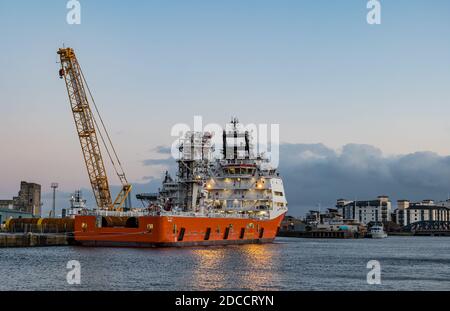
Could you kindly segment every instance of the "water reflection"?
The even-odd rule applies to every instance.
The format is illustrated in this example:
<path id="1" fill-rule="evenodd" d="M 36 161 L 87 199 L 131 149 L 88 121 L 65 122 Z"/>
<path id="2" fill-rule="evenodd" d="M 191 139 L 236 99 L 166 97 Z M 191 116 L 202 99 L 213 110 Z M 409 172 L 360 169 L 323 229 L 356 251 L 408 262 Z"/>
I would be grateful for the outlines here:
<path id="1" fill-rule="evenodd" d="M 189 283 L 190 284 L 189 289 L 202 290 L 216 290 L 222 288 L 226 282 L 225 274 L 223 272 L 223 267 L 226 261 L 227 249 L 223 248 L 208 247 L 208 248 L 193 249 L 192 253 L 195 258 L 195 265 L 192 270 L 192 277 Z"/>
<path id="2" fill-rule="evenodd" d="M 280 244 L 266 244 L 262 245 L 258 244 L 251 244 L 243 247 L 241 251 L 242 251 L 244 262 L 246 263 L 246 267 L 240 281 L 245 287 L 251 290 L 267 290 L 276 288 L 280 283 L 280 272 L 281 268 L 280 263 L 281 263 L 280 258 L 281 254 L 280 249 L 284 246 Z"/>
<path id="3" fill-rule="evenodd" d="M 369 260 L 375 259 L 381 261 L 383 274 L 382 283 L 377 289 L 384 290 L 450 290 L 450 284 L 450 244 L 445 238 L 421 237 L 391 237 L 380 241 L 364 240 L 319 240 L 288 238 L 278 240 L 274 244 L 215 247 L 152 249 L 56 247 L 0 249 L 0 290 L 196 290 L 352 290 L 373 289 L 366 281 L 367 270 L 366 265 Z M 82 266 L 82 285 L 74 287 L 66 283 L 66 264 L 68 260 L 79 260 Z"/>
<path id="4" fill-rule="evenodd" d="M 192 271 L 192 277 L 189 283 L 190 289 L 207 290 L 266 290 L 278 288 L 280 284 L 280 252 L 279 248 L 283 246 L 279 244 L 249 244 L 247 245 L 220 247 L 200 248 L 192 250 L 196 263 Z M 224 272 L 224 267 L 229 267 L 228 271 Z M 239 283 L 239 288 L 235 287 Z"/>

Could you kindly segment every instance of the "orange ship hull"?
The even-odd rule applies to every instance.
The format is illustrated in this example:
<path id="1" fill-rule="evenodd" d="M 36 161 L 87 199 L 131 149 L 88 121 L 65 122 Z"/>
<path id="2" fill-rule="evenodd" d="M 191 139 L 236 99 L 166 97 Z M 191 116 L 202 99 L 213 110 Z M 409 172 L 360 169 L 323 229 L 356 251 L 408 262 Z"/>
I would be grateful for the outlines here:
<path id="1" fill-rule="evenodd" d="M 75 216 L 75 230 L 74 239 L 77 244 L 85 246 L 113 246 L 136 247 L 160 247 L 208 245 L 244 244 L 253 243 L 265 243 L 272 242 L 275 238 L 284 215 L 270 220 L 263 220 L 236 218 L 185 217 L 179 216 L 145 216 L 137 217 L 133 228 L 121 226 L 96 226 L 96 216 Z"/>

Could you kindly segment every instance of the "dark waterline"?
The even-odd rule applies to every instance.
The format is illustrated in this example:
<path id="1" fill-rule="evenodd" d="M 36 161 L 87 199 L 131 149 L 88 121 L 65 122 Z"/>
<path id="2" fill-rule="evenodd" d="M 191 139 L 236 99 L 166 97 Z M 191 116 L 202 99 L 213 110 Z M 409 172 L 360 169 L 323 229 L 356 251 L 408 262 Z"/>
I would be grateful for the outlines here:
<path id="1" fill-rule="evenodd" d="M 450 238 L 440 237 L 391 237 L 380 240 L 342 240 L 278 238 L 274 244 L 215 247 L 151 249 L 60 247 L 0 249 L 0 290 L 450 290 Z M 368 285 L 366 279 L 367 271 L 366 265 L 369 260 L 377 260 L 381 263 L 382 277 L 382 285 Z M 66 265 L 69 260 L 78 260 L 81 264 L 81 285 L 68 285 L 66 279 Z"/>

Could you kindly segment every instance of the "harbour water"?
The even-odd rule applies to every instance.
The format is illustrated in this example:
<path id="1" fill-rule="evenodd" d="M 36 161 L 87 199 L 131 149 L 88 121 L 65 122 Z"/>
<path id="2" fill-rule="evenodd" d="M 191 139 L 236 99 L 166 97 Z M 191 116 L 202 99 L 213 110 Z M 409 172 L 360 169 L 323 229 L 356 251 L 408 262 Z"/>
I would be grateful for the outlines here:
<path id="1" fill-rule="evenodd" d="M 386 239 L 373 240 L 369 239 L 343 240 L 279 238 L 272 244 L 217 247 L 151 249 L 116 248 L 53 247 L 0 249 L 0 290 L 333 290 L 450 290 L 450 237 L 390 237 Z M 67 269 L 66 265 L 69 260 L 78 260 L 81 265 L 81 285 L 69 285 L 66 280 Z M 367 262 L 371 260 L 378 260 L 381 265 L 381 285 L 367 285 Z"/>

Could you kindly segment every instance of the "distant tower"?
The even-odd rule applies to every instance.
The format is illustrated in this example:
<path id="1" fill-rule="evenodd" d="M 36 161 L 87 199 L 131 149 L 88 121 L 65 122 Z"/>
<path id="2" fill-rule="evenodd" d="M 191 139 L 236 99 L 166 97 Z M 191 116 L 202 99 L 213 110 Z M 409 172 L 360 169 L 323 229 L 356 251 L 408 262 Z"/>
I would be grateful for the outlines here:
<path id="1" fill-rule="evenodd" d="M 24 182 L 26 181 L 21 181 L 20 188 L 20 192 L 19 190 L 18 196 L 13 198 L 15 210 L 16 209 L 39 217 L 41 214 L 41 187 L 39 184 Z"/>
<path id="2" fill-rule="evenodd" d="M 53 183 L 52 182 L 51 187 L 53 190 L 53 199 L 52 214 L 52 218 L 56 218 L 56 190 L 58 187 L 58 183 Z"/>

